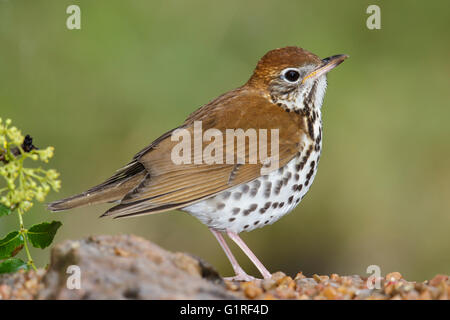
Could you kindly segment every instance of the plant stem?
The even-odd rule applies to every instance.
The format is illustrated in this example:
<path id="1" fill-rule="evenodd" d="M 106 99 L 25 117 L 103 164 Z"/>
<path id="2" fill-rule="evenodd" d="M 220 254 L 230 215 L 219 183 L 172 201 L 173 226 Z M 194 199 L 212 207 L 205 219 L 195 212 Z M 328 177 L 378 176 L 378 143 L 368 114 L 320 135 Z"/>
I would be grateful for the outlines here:
<path id="1" fill-rule="evenodd" d="M 24 228 L 23 220 L 22 215 L 22 210 L 20 209 L 18 209 L 18 213 L 20 225 L 20 233 L 23 235 L 24 239 L 24 246 L 26 253 L 28 261 L 26 262 L 36 271 L 37 269 L 34 263 L 29 250 L 28 243 L 27 232 L 28 230 Z"/>

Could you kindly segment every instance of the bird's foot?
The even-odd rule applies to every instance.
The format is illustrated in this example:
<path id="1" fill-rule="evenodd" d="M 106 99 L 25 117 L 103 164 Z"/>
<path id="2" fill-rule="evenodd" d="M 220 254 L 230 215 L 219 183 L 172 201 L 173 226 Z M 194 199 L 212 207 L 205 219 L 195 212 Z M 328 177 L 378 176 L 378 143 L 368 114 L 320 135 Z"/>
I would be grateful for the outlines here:
<path id="1" fill-rule="evenodd" d="M 224 280 L 231 281 L 246 281 L 261 280 L 259 279 L 258 279 L 245 273 L 241 273 L 231 277 L 225 277 Z"/>

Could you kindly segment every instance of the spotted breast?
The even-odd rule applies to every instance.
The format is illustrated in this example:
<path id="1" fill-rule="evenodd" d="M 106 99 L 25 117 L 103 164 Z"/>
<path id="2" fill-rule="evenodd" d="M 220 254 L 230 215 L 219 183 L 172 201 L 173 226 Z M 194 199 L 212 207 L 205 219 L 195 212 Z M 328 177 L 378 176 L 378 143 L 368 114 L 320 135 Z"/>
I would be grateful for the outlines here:
<path id="1" fill-rule="evenodd" d="M 304 136 L 304 143 L 298 153 L 284 166 L 275 171 L 246 183 L 236 186 L 213 197 L 181 209 L 196 217 L 210 228 L 221 231 L 230 230 L 236 233 L 253 230 L 274 223 L 297 206 L 307 193 L 315 177 L 320 157 L 322 142 L 322 126 L 320 109 L 305 118 L 311 128 L 308 134 Z"/>

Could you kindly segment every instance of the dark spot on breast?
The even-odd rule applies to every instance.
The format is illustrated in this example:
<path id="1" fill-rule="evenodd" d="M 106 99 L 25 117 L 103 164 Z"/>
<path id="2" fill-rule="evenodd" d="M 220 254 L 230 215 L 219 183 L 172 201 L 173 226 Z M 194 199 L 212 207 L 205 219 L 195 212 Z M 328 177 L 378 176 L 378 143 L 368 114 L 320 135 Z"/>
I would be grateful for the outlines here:
<path id="1" fill-rule="evenodd" d="M 240 200 L 242 195 L 242 193 L 240 192 L 236 192 L 233 194 L 233 198 L 236 200 Z"/>
<path id="2" fill-rule="evenodd" d="M 252 183 L 252 187 L 250 192 L 250 196 L 254 197 L 257 193 L 259 189 L 260 185 L 261 187 L 261 182 L 258 180 L 256 180 Z"/>
<path id="3" fill-rule="evenodd" d="M 285 187 L 292 176 L 292 173 L 289 171 L 288 171 L 283 179 L 283 183 Z"/>
<path id="4" fill-rule="evenodd" d="M 243 194 L 247 193 L 249 191 L 250 187 L 246 184 L 244 185 L 243 185 L 241 189 Z"/>
<path id="5" fill-rule="evenodd" d="M 297 171 L 299 171 L 303 169 L 311 154 L 313 149 L 313 145 L 311 144 L 308 148 L 304 156 L 301 161 L 296 167 Z"/>
<path id="6" fill-rule="evenodd" d="M 244 229 L 247 229 L 249 226 L 250 225 L 246 225 L 245 224 Z"/>
<path id="7" fill-rule="evenodd" d="M 308 186 L 309 183 L 311 178 L 314 173 L 315 166 L 314 168 L 315 162 L 314 165 L 312 165 L 307 175 L 306 176 L 305 186 Z"/>
<path id="8" fill-rule="evenodd" d="M 320 144 L 317 144 L 316 142 L 315 147 L 316 148 L 314 148 L 316 152 L 320 151 Z"/>
<path id="9" fill-rule="evenodd" d="M 274 193 L 277 195 L 279 194 L 283 184 L 283 182 L 284 181 L 281 180 L 277 181 L 277 183 L 274 189 Z"/>
<path id="10" fill-rule="evenodd" d="M 231 192 L 227 191 L 223 193 L 222 198 L 223 200 L 227 200 L 231 195 Z"/>
<path id="11" fill-rule="evenodd" d="M 310 138 L 314 140 L 315 139 L 313 121 L 311 118 L 308 118 L 307 125 L 308 123 L 308 133 L 310 137 Z"/>
<path id="12" fill-rule="evenodd" d="M 320 133 L 316 139 L 316 144 L 320 144 L 321 140 L 321 136 Z"/>
<path id="13" fill-rule="evenodd" d="M 288 203 L 291 204 L 293 200 L 293 196 L 291 196 L 290 198 L 289 196 Z"/>
<path id="14" fill-rule="evenodd" d="M 295 180 L 298 181 L 300 177 L 298 173 L 296 173 L 295 176 Z"/>
<path id="15" fill-rule="evenodd" d="M 266 209 L 264 208 L 262 208 L 258 211 L 262 214 L 264 214 L 266 211 Z"/>
<path id="16" fill-rule="evenodd" d="M 258 206 L 257 204 L 252 204 L 248 209 L 243 211 L 243 214 L 246 215 L 247 215 L 256 210 Z"/>
<path id="17" fill-rule="evenodd" d="M 272 183 L 273 182 L 268 181 L 267 183 L 266 181 L 264 193 L 264 197 L 269 198 L 271 193 Z"/>
<path id="18" fill-rule="evenodd" d="M 274 202 L 272 205 L 273 208 L 277 208 L 278 204 L 278 202 Z"/>
<path id="19" fill-rule="evenodd" d="M 279 204 L 279 208 L 282 208 L 284 206 L 284 202 L 282 202 Z"/>
<path id="20" fill-rule="evenodd" d="M 224 208 L 225 207 L 225 203 L 218 203 L 217 205 L 217 209 L 220 210 Z"/>
<path id="21" fill-rule="evenodd" d="M 240 211 L 241 209 L 236 207 L 232 209 L 232 211 L 233 215 L 237 215 Z"/>
<path id="22" fill-rule="evenodd" d="M 319 132 L 315 141 L 315 151 L 319 151 L 321 147 L 320 145 L 322 138 L 322 130 L 320 125 L 319 127 Z"/>
<path id="23" fill-rule="evenodd" d="M 305 117 L 310 118 L 311 109 L 309 105 L 310 101 L 307 100 L 309 99 L 305 99 L 304 102 L 304 106 L 302 110 L 301 109 L 301 114 Z"/>
<path id="24" fill-rule="evenodd" d="M 266 202 L 264 206 L 264 209 L 268 209 L 270 207 L 272 203 L 270 202 Z"/>
<path id="25" fill-rule="evenodd" d="M 229 218 L 229 222 L 233 222 L 236 218 Z"/>
<path id="26" fill-rule="evenodd" d="M 255 225 L 259 224 L 260 221 L 258 220 L 259 221 L 255 221 L 254 224 Z"/>

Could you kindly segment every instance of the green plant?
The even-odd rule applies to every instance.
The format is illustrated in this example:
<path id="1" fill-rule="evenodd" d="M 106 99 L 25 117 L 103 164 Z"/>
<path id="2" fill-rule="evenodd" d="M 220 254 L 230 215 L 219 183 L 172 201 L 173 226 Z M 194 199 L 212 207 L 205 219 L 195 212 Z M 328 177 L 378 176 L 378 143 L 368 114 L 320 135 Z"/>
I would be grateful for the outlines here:
<path id="1" fill-rule="evenodd" d="M 40 150 L 33 145 L 32 139 L 28 134 L 25 138 L 16 127 L 10 126 L 11 120 L 7 119 L 4 123 L 0 117 L 0 178 L 4 178 L 0 182 L 0 217 L 16 212 L 19 220 L 19 229 L 8 233 L 0 242 L 0 273 L 14 272 L 21 269 L 36 268 L 30 253 L 29 242 L 33 247 L 42 249 L 49 246 L 53 240 L 58 228 L 62 225 L 60 221 L 45 222 L 31 226 L 29 229 L 25 228 L 23 218 L 24 214 L 33 206 L 34 199 L 43 202 L 50 189 L 58 191 L 60 187 L 59 174 L 53 169 L 45 170 L 40 167 L 36 168 L 29 168 L 24 166 L 24 162 L 28 159 L 35 161 L 42 161 L 46 163 L 53 156 L 54 148 L 50 147 Z M 27 262 L 13 257 L 24 248 L 26 253 Z"/>

